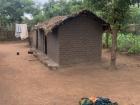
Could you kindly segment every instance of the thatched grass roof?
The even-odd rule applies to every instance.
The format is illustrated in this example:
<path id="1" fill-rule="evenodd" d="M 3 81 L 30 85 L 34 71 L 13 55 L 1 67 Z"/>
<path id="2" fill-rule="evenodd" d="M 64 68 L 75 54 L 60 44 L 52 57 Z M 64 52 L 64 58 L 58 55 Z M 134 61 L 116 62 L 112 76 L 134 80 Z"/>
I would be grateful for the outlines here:
<path id="1" fill-rule="evenodd" d="M 97 16 L 91 12 L 87 10 L 84 10 L 80 12 L 69 16 L 57 16 L 52 18 L 48 21 L 43 22 L 38 24 L 37 27 L 37 29 L 41 29 L 45 30 L 46 34 L 49 32 L 51 32 L 56 29 L 58 28 L 63 24 L 73 19 L 83 15 L 91 18 L 96 21 L 100 24 L 101 24 L 101 25 L 105 31 L 106 30 L 109 29 L 110 25 L 107 23 L 102 19 Z"/>

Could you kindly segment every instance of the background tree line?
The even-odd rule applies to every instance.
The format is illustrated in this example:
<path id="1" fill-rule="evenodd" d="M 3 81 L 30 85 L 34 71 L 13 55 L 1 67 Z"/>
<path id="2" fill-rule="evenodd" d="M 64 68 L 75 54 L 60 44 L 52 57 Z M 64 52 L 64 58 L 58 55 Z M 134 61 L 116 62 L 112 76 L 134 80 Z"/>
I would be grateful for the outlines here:
<path id="1" fill-rule="evenodd" d="M 140 3 L 138 3 L 140 0 L 97 0 L 50 0 L 43 5 L 36 3 L 32 0 L 1 0 L 0 3 L 0 25 L 5 25 L 13 23 L 18 23 L 27 22 L 32 25 L 37 24 L 37 23 L 51 18 L 52 17 L 60 15 L 68 15 L 81 10 L 86 9 L 90 10 L 110 23 L 114 21 L 112 20 L 115 18 L 117 19 L 114 19 L 124 24 L 139 24 L 140 22 L 140 9 L 135 5 Z M 25 13 L 30 14 L 32 15 L 33 19 L 31 20 L 24 16 Z"/>

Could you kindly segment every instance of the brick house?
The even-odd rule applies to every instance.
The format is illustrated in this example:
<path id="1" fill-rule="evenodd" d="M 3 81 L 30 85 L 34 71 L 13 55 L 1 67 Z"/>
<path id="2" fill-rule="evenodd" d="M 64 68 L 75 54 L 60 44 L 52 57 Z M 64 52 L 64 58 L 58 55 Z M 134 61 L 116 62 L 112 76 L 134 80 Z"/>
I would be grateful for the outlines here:
<path id="1" fill-rule="evenodd" d="M 84 63 L 93 62 L 93 63 L 101 60 L 102 46 L 102 33 L 109 28 L 109 24 L 91 12 L 86 10 L 84 10 L 76 14 L 69 16 L 58 16 L 53 18 L 48 21 L 36 25 L 36 30 L 33 32 L 32 45 L 35 50 L 33 51 L 42 53 L 42 59 L 47 62 L 48 65 L 53 66 L 54 64 L 57 66 L 71 66 L 69 65 Z"/>

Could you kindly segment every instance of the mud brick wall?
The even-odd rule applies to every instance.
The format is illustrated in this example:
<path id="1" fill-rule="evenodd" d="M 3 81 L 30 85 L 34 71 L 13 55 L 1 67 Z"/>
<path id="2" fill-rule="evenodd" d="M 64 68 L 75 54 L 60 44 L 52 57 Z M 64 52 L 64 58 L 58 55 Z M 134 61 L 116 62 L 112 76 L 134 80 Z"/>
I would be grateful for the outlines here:
<path id="1" fill-rule="evenodd" d="M 36 34 L 37 34 L 36 30 L 31 30 L 29 33 L 30 46 L 33 48 L 36 48 Z"/>
<path id="2" fill-rule="evenodd" d="M 100 61 L 101 57 L 102 41 L 102 34 L 103 30 L 100 24 L 93 20 L 85 16 L 81 17 L 79 17 L 74 19 L 74 20 L 69 22 L 64 25 L 61 26 L 58 34 L 59 38 L 59 64 L 62 65 L 69 65 L 81 63 L 95 62 Z"/>
<path id="3" fill-rule="evenodd" d="M 58 64 L 59 64 L 59 42 L 58 35 L 57 35 L 53 33 L 49 33 L 47 37 L 47 47 L 48 53 L 48 57 Z"/>

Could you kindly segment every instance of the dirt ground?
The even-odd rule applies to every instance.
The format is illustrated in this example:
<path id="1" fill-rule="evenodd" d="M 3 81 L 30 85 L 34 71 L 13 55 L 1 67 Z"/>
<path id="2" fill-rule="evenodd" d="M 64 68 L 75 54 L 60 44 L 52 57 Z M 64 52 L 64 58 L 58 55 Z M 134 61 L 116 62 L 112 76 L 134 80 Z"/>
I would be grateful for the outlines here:
<path id="1" fill-rule="evenodd" d="M 109 51 L 103 51 L 103 60 L 102 64 L 94 65 L 81 65 L 73 67 L 62 69 L 54 70 L 50 70 L 42 64 L 32 55 L 28 55 L 27 51 L 29 50 L 27 43 L 23 42 L 5 42 L 0 44 L 0 105 L 78 105 L 79 100 L 83 97 L 98 96 L 103 96 L 108 97 L 116 101 L 121 105 L 139 105 L 140 103 L 140 56 L 134 56 L 118 55 L 118 69 L 114 70 L 108 69 L 109 61 Z M 20 55 L 18 57 L 16 54 L 16 50 L 20 51 Z"/>

